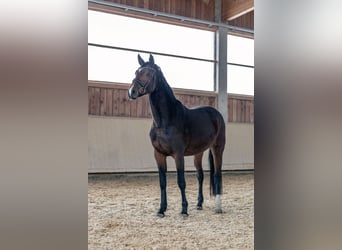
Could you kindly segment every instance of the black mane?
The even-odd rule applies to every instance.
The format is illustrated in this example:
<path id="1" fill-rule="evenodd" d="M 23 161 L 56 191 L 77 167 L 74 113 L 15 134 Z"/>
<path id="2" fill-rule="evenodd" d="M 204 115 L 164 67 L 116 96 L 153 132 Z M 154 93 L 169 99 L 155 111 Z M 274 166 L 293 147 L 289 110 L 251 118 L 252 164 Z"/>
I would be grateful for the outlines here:
<path id="1" fill-rule="evenodd" d="M 164 89 L 169 97 L 170 97 L 170 100 L 175 102 L 178 101 L 174 94 L 172 89 L 168 83 L 161 70 L 159 66 L 155 64 L 151 66 L 148 62 L 143 65 L 143 67 L 149 66 L 156 70 L 158 82 L 157 85 L 157 89 L 161 87 L 164 88 Z"/>

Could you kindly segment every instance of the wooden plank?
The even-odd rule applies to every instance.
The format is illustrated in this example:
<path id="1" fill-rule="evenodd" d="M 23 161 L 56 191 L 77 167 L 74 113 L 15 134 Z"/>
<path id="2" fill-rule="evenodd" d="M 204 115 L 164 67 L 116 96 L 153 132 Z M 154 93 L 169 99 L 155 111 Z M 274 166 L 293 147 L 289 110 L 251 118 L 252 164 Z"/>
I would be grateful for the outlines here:
<path id="1" fill-rule="evenodd" d="M 213 21 L 214 18 L 212 13 L 214 12 L 214 6 L 211 4 L 212 0 L 207 0 L 209 1 L 202 1 L 202 5 L 203 5 L 202 9 L 202 13 L 201 18 L 202 20 Z"/>
<path id="2" fill-rule="evenodd" d="M 140 101 L 139 105 L 140 113 L 138 117 L 141 118 L 145 118 L 147 117 L 146 106 L 146 98 L 141 97 L 139 101 Z"/>
<path id="3" fill-rule="evenodd" d="M 244 15 L 237 18 L 228 22 L 231 25 L 246 28 L 254 30 L 254 11 L 251 11 L 251 12 L 244 14 Z M 246 37 L 253 38 L 253 36 L 252 36 L 248 36 Z M 240 34 L 238 33 L 237 33 L 238 35 Z"/>
<path id="4" fill-rule="evenodd" d="M 166 1 L 159 1 L 161 2 L 160 5 L 160 10 L 158 10 L 165 13 L 166 11 Z"/>
<path id="5" fill-rule="evenodd" d="M 137 100 L 128 100 L 128 101 L 130 108 L 130 117 L 137 117 L 137 104 L 138 104 Z"/>
<path id="6" fill-rule="evenodd" d="M 237 122 L 241 122 L 242 120 L 242 104 L 243 104 L 241 100 L 238 100 L 238 107 L 236 108 L 238 108 L 237 112 L 238 116 L 237 118 Z"/>
<path id="7" fill-rule="evenodd" d="M 249 119 L 250 107 L 250 101 L 245 101 L 245 105 L 246 109 L 245 110 L 244 119 L 246 123 L 249 123 Z"/>
<path id="8" fill-rule="evenodd" d="M 191 96 L 189 95 L 183 95 L 184 101 L 187 107 L 190 108 L 191 105 L 190 100 Z"/>
<path id="9" fill-rule="evenodd" d="M 252 118 L 253 106 L 252 101 L 249 101 L 249 106 L 248 121 L 250 123 L 252 123 Z"/>
<path id="10" fill-rule="evenodd" d="M 165 13 L 171 13 L 171 1 L 169 0 L 165 0 Z"/>
<path id="11" fill-rule="evenodd" d="M 98 114 L 103 115 L 107 114 L 105 113 L 106 103 L 106 88 L 100 88 L 100 113 Z"/>
<path id="12" fill-rule="evenodd" d="M 228 98 L 236 99 L 247 100 L 254 100 L 254 96 L 249 95 L 233 94 L 228 94 Z"/>
<path id="13" fill-rule="evenodd" d="M 201 0 L 199 5 L 201 5 L 201 10 L 199 18 L 202 20 L 205 20 L 206 4 L 202 1 Z"/>
<path id="14" fill-rule="evenodd" d="M 137 104 L 136 108 L 137 112 L 136 117 L 142 118 L 143 116 L 143 110 L 142 108 L 143 98 L 139 98 L 136 100 Z"/>
<path id="15" fill-rule="evenodd" d="M 148 118 L 151 117 L 150 108 L 148 96 L 143 96 L 142 99 L 143 99 L 142 106 L 143 116 L 144 118 Z"/>
<path id="16" fill-rule="evenodd" d="M 95 114 L 95 89 L 93 86 L 91 89 L 91 99 L 90 112 L 91 114 Z"/>
<path id="17" fill-rule="evenodd" d="M 206 99 L 206 105 L 214 107 L 216 107 L 216 98 L 208 97 Z"/>
<path id="18" fill-rule="evenodd" d="M 132 6 L 137 7 L 139 7 L 139 2 L 141 1 L 137 0 L 133 0 L 132 2 Z"/>
<path id="19" fill-rule="evenodd" d="M 120 90 L 119 91 L 119 115 L 122 116 L 127 116 L 127 110 L 126 112 L 127 107 L 125 99 L 125 95 L 124 91 Z"/>
<path id="20" fill-rule="evenodd" d="M 237 118 L 237 101 L 238 100 L 234 99 L 232 101 L 233 106 L 232 104 L 232 111 L 233 113 L 232 118 L 232 122 L 236 122 Z"/>
<path id="21" fill-rule="evenodd" d="M 183 96 L 180 94 L 175 94 L 175 96 L 179 101 L 185 105 Z"/>
<path id="22" fill-rule="evenodd" d="M 197 96 L 191 95 L 190 98 L 190 107 L 193 107 L 198 105 L 198 101 L 196 97 Z"/>
<path id="23" fill-rule="evenodd" d="M 225 0 L 224 2 L 223 0 L 222 10 L 222 14 L 223 20 L 228 21 L 230 21 L 239 17 L 245 14 L 254 10 L 254 0 Z"/>
<path id="24" fill-rule="evenodd" d="M 199 101 L 200 99 L 199 104 L 199 105 L 203 106 L 207 105 L 207 101 L 205 97 L 201 96 L 199 96 Z"/>
<path id="25" fill-rule="evenodd" d="M 123 4 L 131 6 L 134 6 L 133 0 L 126 0 L 125 2 L 127 3 L 123 3 Z"/>
<path id="26" fill-rule="evenodd" d="M 176 14 L 176 0 L 171 0 L 171 12 L 169 13 L 173 14 Z"/>
<path id="27" fill-rule="evenodd" d="M 176 15 L 180 15 L 181 9 L 181 0 L 176 0 L 175 3 L 175 13 Z"/>
<path id="28" fill-rule="evenodd" d="M 209 3 L 208 10 L 209 8 L 208 15 L 208 19 L 206 20 L 210 21 L 213 21 L 214 23 L 215 19 L 215 0 L 210 0 Z"/>
<path id="29" fill-rule="evenodd" d="M 250 122 L 253 123 L 254 123 L 254 101 L 251 101 L 251 105 L 250 116 Z"/>
<path id="30" fill-rule="evenodd" d="M 94 115 L 99 115 L 100 113 L 100 88 L 95 88 L 94 101 Z"/>
<path id="31" fill-rule="evenodd" d="M 147 116 L 148 118 L 152 118 L 152 111 L 151 111 L 149 98 L 146 96 L 146 108 Z"/>
<path id="32" fill-rule="evenodd" d="M 246 102 L 245 100 L 241 100 L 241 122 L 246 122 Z"/>
<path id="33" fill-rule="evenodd" d="M 190 13 L 190 17 L 192 18 L 196 18 L 196 0 L 191 0 Z"/>
<path id="34" fill-rule="evenodd" d="M 156 0 L 152 0 L 153 4 L 153 10 L 157 11 L 161 11 L 161 4 L 159 4 L 163 1 Z"/>
<path id="35" fill-rule="evenodd" d="M 209 98 L 211 99 L 211 106 L 217 108 L 217 96 Z"/>
<path id="36" fill-rule="evenodd" d="M 148 9 L 149 9 L 149 0 L 144 0 L 144 3 L 143 8 Z"/>
<path id="37" fill-rule="evenodd" d="M 113 114 L 113 89 L 107 89 L 106 107 L 106 113 L 108 116 L 112 116 Z"/>
<path id="38" fill-rule="evenodd" d="M 190 17 L 191 17 L 191 0 L 184 0 L 186 1 L 182 1 L 182 8 L 184 8 L 183 12 L 183 16 Z"/>
<path id="39" fill-rule="evenodd" d="M 228 101 L 228 121 L 231 122 L 233 121 L 233 100 L 229 98 Z"/>
<path id="40" fill-rule="evenodd" d="M 203 105 L 210 106 L 211 106 L 210 101 L 210 97 L 203 97 Z"/>
<path id="41" fill-rule="evenodd" d="M 121 116 L 125 116 L 125 109 L 124 98 L 122 90 L 119 90 L 119 114 Z"/>
<path id="42" fill-rule="evenodd" d="M 137 7 L 140 8 L 144 8 L 144 0 L 139 0 L 137 3 Z"/>
<path id="43" fill-rule="evenodd" d="M 236 111 L 235 109 L 236 114 L 236 118 L 234 122 L 239 122 L 240 120 L 240 110 L 241 112 L 240 105 L 240 100 L 236 99 L 235 102 L 236 100 Z"/>
<path id="44" fill-rule="evenodd" d="M 117 89 L 113 89 L 113 115 L 116 116 L 120 116 L 119 103 L 120 103 L 119 96 L 119 90 Z"/>
<path id="45" fill-rule="evenodd" d="M 114 88 L 112 89 L 124 89 L 128 90 L 130 88 L 130 84 L 124 83 L 109 82 L 103 81 L 90 81 L 92 80 L 88 81 L 88 86 L 93 87 Z"/>
<path id="46" fill-rule="evenodd" d="M 91 114 L 90 109 L 91 111 L 91 106 L 92 100 L 91 89 L 93 88 L 89 87 L 88 88 L 88 115 Z"/>
<path id="47" fill-rule="evenodd" d="M 186 13 L 186 2 L 188 1 L 184 0 L 186 1 L 182 0 L 178 0 L 178 5 L 179 7 L 178 12 L 177 14 L 181 16 L 187 16 Z"/>
<path id="48" fill-rule="evenodd" d="M 131 116 L 131 113 L 132 107 L 131 107 L 135 102 L 130 101 L 128 97 L 127 91 L 123 91 L 125 106 L 125 116 Z"/>

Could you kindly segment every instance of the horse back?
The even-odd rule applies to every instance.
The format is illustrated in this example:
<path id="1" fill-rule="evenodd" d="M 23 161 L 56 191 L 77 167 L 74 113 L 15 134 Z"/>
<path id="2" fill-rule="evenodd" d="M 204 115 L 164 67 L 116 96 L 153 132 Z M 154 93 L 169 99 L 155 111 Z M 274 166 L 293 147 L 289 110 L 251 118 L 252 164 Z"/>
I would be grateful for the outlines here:
<path id="1" fill-rule="evenodd" d="M 196 133 L 205 134 L 210 133 L 214 133 L 216 134 L 222 130 L 225 130 L 225 123 L 223 118 L 219 111 L 214 108 L 210 106 L 199 106 L 201 107 L 196 107 L 188 110 L 187 115 L 187 121 L 189 128 L 190 129 Z"/>

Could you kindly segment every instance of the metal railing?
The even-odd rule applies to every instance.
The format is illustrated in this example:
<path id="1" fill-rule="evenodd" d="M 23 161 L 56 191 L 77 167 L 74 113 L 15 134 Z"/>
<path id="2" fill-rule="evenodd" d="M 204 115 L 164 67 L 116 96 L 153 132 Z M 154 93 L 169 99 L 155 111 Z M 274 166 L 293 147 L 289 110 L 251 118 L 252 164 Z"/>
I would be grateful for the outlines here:
<path id="1" fill-rule="evenodd" d="M 112 49 L 127 51 L 133 52 L 144 53 L 151 53 L 154 55 L 159 55 L 164 56 L 177 58 L 184 59 L 200 61 L 215 63 L 217 63 L 217 60 L 212 60 L 208 59 L 200 58 L 185 56 L 178 55 L 172 54 L 163 53 L 161 52 L 151 51 L 136 49 L 122 47 L 107 45 L 92 43 L 88 43 L 88 46 L 92 46 L 101 48 Z M 227 65 L 238 66 L 249 68 L 254 68 L 254 66 L 250 65 L 235 63 L 233 63 L 227 62 Z"/>

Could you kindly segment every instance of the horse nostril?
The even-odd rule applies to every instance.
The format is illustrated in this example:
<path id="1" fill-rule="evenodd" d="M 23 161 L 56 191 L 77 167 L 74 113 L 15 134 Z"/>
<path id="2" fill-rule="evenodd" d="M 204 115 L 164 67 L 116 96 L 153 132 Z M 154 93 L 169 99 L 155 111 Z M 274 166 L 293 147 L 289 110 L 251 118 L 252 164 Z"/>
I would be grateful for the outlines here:
<path id="1" fill-rule="evenodd" d="M 132 88 L 131 87 L 128 91 L 128 97 L 131 99 L 135 99 L 136 98 L 135 94 L 136 96 L 136 90 Z"/>

